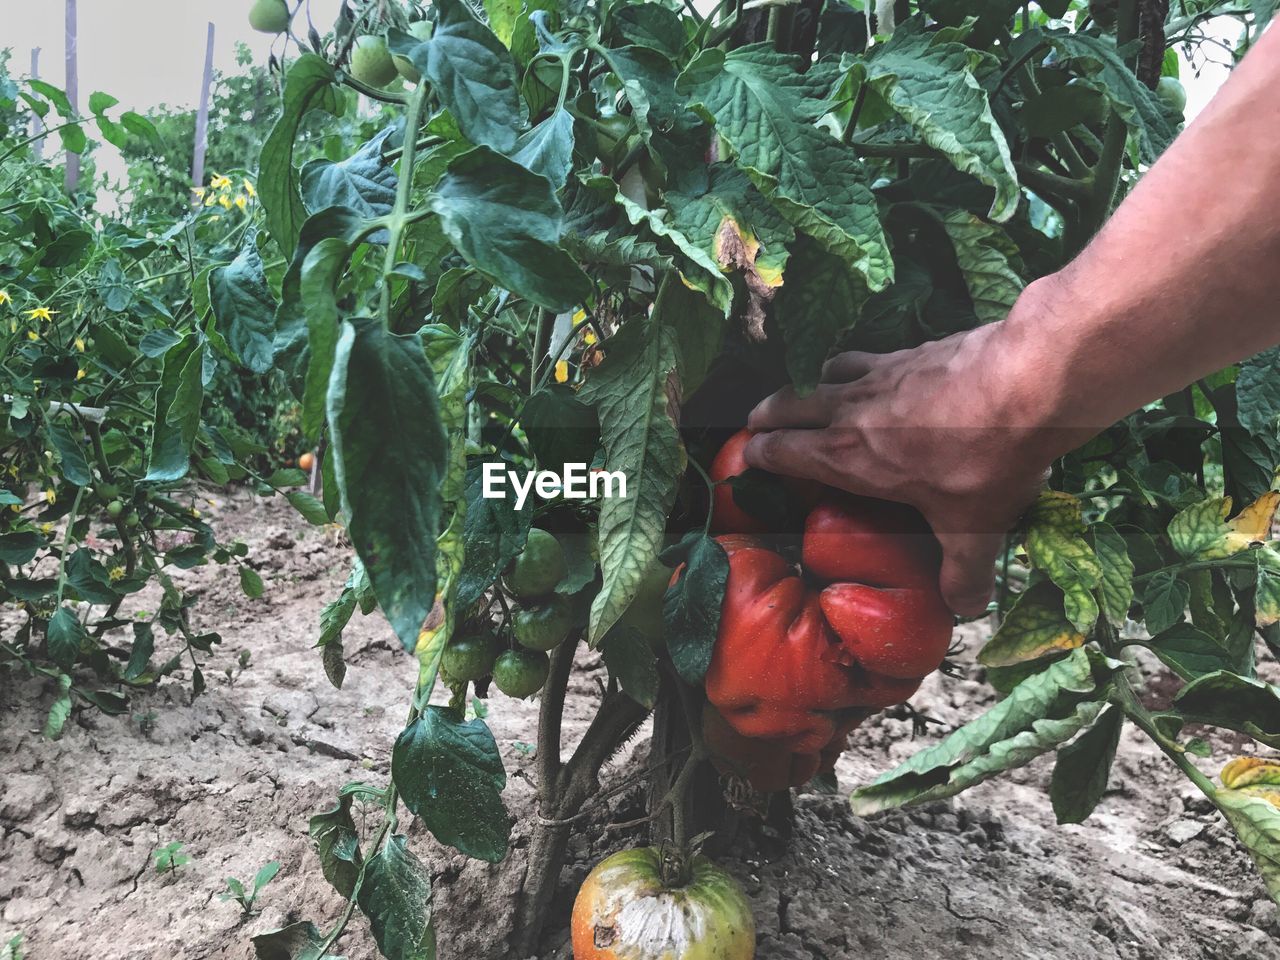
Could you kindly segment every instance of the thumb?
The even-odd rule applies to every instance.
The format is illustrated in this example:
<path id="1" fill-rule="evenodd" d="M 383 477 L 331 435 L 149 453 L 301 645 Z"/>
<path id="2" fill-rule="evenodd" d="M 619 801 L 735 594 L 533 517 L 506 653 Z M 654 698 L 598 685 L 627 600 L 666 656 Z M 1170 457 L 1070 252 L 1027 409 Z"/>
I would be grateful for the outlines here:
<path id="1" fill-rule="evenodd" d="M 937 537 L 942 547 L 943 557 L 940 575 L 940 590 L 949 607 L 958 615 L 971 617 L 983 614 L 986 610 L 994 589 L 994 566 L 995 560 L 1004 543 L 1004 534 L 986 533 L 939 533 Z"/>

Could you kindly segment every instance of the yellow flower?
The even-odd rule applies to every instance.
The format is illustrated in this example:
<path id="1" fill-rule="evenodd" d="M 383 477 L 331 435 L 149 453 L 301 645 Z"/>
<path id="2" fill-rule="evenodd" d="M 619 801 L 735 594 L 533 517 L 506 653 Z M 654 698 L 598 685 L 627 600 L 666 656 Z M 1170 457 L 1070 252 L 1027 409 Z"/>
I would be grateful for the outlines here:
<path id="1" fill-rule="evenodd" d="M 74 347 L 79 352 L 84 352 L 86 348 L 86 341 L 81 337 L 76 337 L 74 341 Z"/>
<path id="2" fill-rule="evenodd" d="M 597 343 L 597 338 L 593 330 L 587 328 L 583 334 L 583 340 L 585 344 L 589 346 Z"/>
<path id="3" fill-rule="evenodd" d="M 11 297 L 8 291 L 4 289 L 0 289 L 0 305 L 11 304 Z"/>
<path id="4" fill-rule="evenodd" d="M 47 522 L 40 525 L 41 532 L 47 536 L 53 532 L 54 528 L 54 524 L 51 522 Z"/>
<path id="5" fill-rule="evenodd" d="M 247 206 L 247 201 L 246 197 L 242 195 L 238 195 L 234 202 L 236 207 L 242 212 L 246 210 Z"/>
<path id="6" fill-rule="evenodd" d="M 204 207 L 209 207 L 213 206 L 217 202 L 217 198 L 212 193 L 205 198 L 204 203 Z"/>
<path id="7" fill-rule="evenodd" d="M 224 209 L 228 210 L 232 207 L 232 202 L 228 194 L 223 194 L 218 197 L 218 202 Z"/>
<path id="8" fill-rule="evenodd" d="M 214 174 L 210 186 L 215 189 L 224 189 L 228 188 L 232 185 L 232 181 L 226 176 Z"/>
<path id="9" fill-rule="evenodd" d="M 78 381 L 84 379 L 86 375 L 86 371 L 82 368 L 77 370 L 76 379 Z"/>
<path id="10" fill-rule="evenodd" d="M 12 512 L 16 513 L 20 512 L 21 508 L 21 504 L 11 504 L 10 508 Z"/>
<path id="11" fill-rule="evenodd" d="M 34 309 L 26 311 L 27 317 L 32 320 L 51 321 L 53 316 L 59 312 L 52 310 L 47 307 L 39 307 Z"/>
<path id="12" fill-rule="evenodd" d="M 28 331 L 27 336 L 28 340 L 33 341 L 37 341 L 40 339 L 39 334 L 34 331 Z"/>
<path id="13" fill-rule="evenodd" d="M 216 222 L 221 220 L 221 216 L 215 214 L 209 218 L 211 221 Z"/>
<path id="14" fill-rule="evenodd" d="M 257 198 L 256 190 L 251 181 L 246 178 L 243 180 L 243 184 L 245 192 L 250 198 Z"/>
<path id="15" fill-rule="evenodd" d="M 47 504 L 51 505 L 55 504 L 57 499 L 55 491 L 52 489 L 46 489 L 43 493 L 43 497 Z"/>
<path id="16" fill-rule="evenodd" d="M 554 378 L 557 383 L 566 383 L 569 378 L 569 363 L 565 360 L 561 360 L 556 362 Z"/>
<path id="17" fill-rule="evenodd" d="M 125 574 L 125 567 L 122 565 L 111 567 L 108 572 L 109 578 L 112 582 L 118 581 L 124 578 Z"/>
<path id="18" fill-rule="evenodd" d="M 197 198 L 204 198 L 206 191 L 205 187 L 197 186 L 190 188 Z"/>
<path id="19" fill-rule="evenodd" d="M 577 324 L 586 319 L 586 314 L 585 310 L 580 308 L 572 315 L 572 323 Z"/>

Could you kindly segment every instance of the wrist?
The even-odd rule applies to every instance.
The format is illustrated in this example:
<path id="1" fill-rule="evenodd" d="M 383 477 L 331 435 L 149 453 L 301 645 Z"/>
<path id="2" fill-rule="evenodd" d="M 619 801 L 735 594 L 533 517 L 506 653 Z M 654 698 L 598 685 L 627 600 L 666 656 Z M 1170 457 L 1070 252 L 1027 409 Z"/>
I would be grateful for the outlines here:
<path id="1" fill-rule="evenodd" d="M 1103 409 L 1107 394 L 1093 381 L 1090 395 L 1081 392 L 1080 366 L 1085 356 L 1089 305 L 1078 297 L 1063 276 L 1056 273 L 1032 282 L 1023 292 L 1006 318 L 993 326 L 992 356 L 986 388 L 995 399 L 998 422 L 1010 430 L 1027 455 L 1046 464 L 1078 447 L 1110 425 L 1115 418 Z"/>

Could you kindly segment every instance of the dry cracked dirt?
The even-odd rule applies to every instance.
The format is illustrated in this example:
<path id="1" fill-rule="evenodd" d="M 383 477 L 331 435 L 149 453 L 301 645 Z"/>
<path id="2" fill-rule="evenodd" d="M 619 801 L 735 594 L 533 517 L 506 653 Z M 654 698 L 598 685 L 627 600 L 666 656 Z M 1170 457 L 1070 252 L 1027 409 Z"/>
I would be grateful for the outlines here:
<path id="1" fill-rule="evenodd" d="M 193 703 L 188 676 L 180 672 L 135 697 L 127 714 L 117 717 L 79 709 L 57 742 L 39 733 L 52 693 L 45 681 L 0 667 L 0 944 L 19 931 L 30 960 L 251 959 L 253 934 L 304 917 L 326 927 L 342 912 L 343 902 L 322 879 L 306 826 L 348 780 L 386 781 L 393 742 L 405 716 L 415 669 L 379 616 L 355 619 L 344 636 L 349 668 L 341 691 L 327 683 L 314 643 L 319 611 L 347 576 L 350 551 L 328 530 L 308 527 L 283 503 L 219 491 L 210 509 L 222 539 L 243 538 L 268 590 L 261 600 L 245 599 L 233 569 L 209 567 L 180 574 L 183 585 L 198 596 L 194 620 L 225 637 L 205 669 L 209 689 Z M 1057 827 L 1045 791 L 1053 764 L 1048 758 L 947 802 L 864 820 L 849 813 L 845 793 L 989 706 L 994 697 L 971 668 L 967 678 L 931 677 L 912 705 L 941 722 L 915 738 L 906 711 L 884 715 L 858 729 L 838 768 L 841 793 L 799 795 L 795 835 L 787 853 L 769 861 L 746 849 L 724 860 L 754 902 L 761 960 L 953 960 L 970 957 L 1051 960 L 1223 960 L 1280 958 L 1278 913 L 1242 849 L 1205 800 L 1145 741 L 1127 730 L 1103 802 L 1085 825 Z M 507 804 L 517 819 L 509 862 L 497 866 L 471 861 L 438 844 L 418 823 L 408 825 L 409 842 L 432 869 L 441 957 L 487 960 L 508 955 L 495 933 L 509 926 L 533 800 L 535 705 L 493 694 L 488 716 L 508 770 Z M 638 816 L 638 787 L 598 807 L 595 828 L 576 831 L 540 958 L 568 957 L 567 918 L 574 890 L 596 859 L 640 839 L 635 831 L 601 829 Z M 579 737 L 595 709 L 603 666 L 585 647 L 580 651 L 566 706 L 565 739 Z M 245 880 L 272 859 L 282 865 L 251 917 L 219 896 L 229 875 Z M 604 785 L 619 782 L 644 759 L 644 730 L 605 770 Z M 366 925 L 356 920 L 337 946 L 347 960 L 377 957 Z M 155 849 L 175 840 L 192 860 L 175 873 L 158 874 L 152 866 Z M 1214 772 L 1241 744 L 1219 737 L 1205 769 Z M 986 628 L 973 627 L 959 661 L 970 664 Z"/>

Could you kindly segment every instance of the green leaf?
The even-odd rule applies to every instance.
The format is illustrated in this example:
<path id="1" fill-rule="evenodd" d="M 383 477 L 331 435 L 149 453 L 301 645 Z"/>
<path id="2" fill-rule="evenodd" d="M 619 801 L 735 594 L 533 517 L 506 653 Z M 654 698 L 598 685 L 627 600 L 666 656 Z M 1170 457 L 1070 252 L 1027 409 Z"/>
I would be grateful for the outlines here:
<path id="1" fill-rule="evenodd" d="M 1161 571 L 1151 577 L 1144 591 L 1142 599 L 1144 614 L 1144 621 L 1149 632 L 1154 635 L 1165 631 L 1184 618 L 1190 595 L 1190 587 L 1186 582 L 1170 572 Z"/>
<path id="2" fill-rule="evenodd" d="M 573 117 L 567 110 L 558 109 L 553 114 L 519 137 L 510 158 L 535 173 L 547 179 L 556 190 L 562 188 L 572 168 L 574 143 Z"/>
<path id="3" fill-rule="evenodd" d="M 1126 666 L 1121 662 L 1091 655 L 1081 648 L 1043 671 L 1026 679 L 992 709 L 945 738 L 939 744 L 922 751 L 851 795 L 853 812 L 863 816 L 889 809 L 946 798 L 990 777 L 1018 767 L 1064 743 L 1094 722 L 1104 705 L 1098 701 L 1110 676 Z"/>
<path id="4" fill-rule="evenodd" d="M 872 89 L 915 130 L 919 137 L 947 157 L 957 169 L 970 174 L 996 191 L 989 216 L 999 223 L 1013 216 L 1021 196 L 1007 142 L 994 116 L 986 93 L 973 71 L 984 61 L 981 54 L 959 43 L 935 41 L 931 34 L 900 28 L 887 43 L 874 45 L 865 58 L 847 58 L 847 64 L 859 65 Z"/>
<path id="5" fill-rule="evenodd" d="M 500 794 L 507 780 L 495 739 L 483 720 L 462 721 L 455 710 L 438 706 L 430 706 L 397 737 L 392 756 L 392 778 L 408 809 L 421 818 L 437 840 L 473 857 L 497 864 L 507 852 L 511 823 Z"/>
<path id="6" fill-rule="evenodd" d="M 51 660 L 68 673 L 71 670 L 79 656 L 83 645 L 88 637 L 78 618 L 70 608 L 62 605 L 52 616 L 47 626 L 46 639 L 47 652 Z"/>
<path id="7" fill-rule="evenodd" d="M 1129 128 L 1131 134 L 1137 139 L 1142 159 L 1150 164 L 1171 143 L 1177 132 L 1178 119 L 1155 93 L 1137 78 L 1118 54 L 1114 40 L 1109 37 L 1059 31 L 1032 31 L 1020 38 L 1020 43 L 1050 42 L 1064 63 L 1083 68 L 1084 73 L 1103 90 L 1112 106 Z"/>
<path id="8" fill-rule="evenodd" d="M 1141 644 L 1150 649 L 1181 678 L 1188 681 L 1213 672 L 1231 670 L 1235 665 L 1235 659 L 1227 649 L 1212 636 L 1204 631 L 1184 622 L 1179 622 L 1166 629 Z"/>
<path id="9" fill-rule="evenodd" d="M 595 409 L 579 400 L 576 393 L 569 387 L 557 384 L 550 384 L 534 392 L 526 401 L 521 420 L 538 463 L 544 468 L 555 469 L 566 463 L 591 463 L 599 446 L 600 432 Z"/>
<path id="10" fill-rule="evenodd" d="M 1019 595 L 1013 607 L 1001 623 L 999 628 L 979 654 L 978 661 L 986 667 L 1007 667 L 1037 659 L 1052 653 L 1079 648 L 1085 643 L 1085 636 L 1070 623 L 1064 611 L 1064 596 L 1060 588 L 1048 581 L 1040 581 Z"/>
<path id="11" fill-rule="evenodd" d="M 781 325 L 786 346 L 787 371 L 797 392 L 803 396 L 813 392 L 820 380 L 823 365 L 842 334 L 854 325 L 869 294 L 865 281 L 839 258 L 829 253 L 809 237 L 801 235 L 794 247 L 791 266 L 775 302 L 774 315 Z"/>
<path id="12" fill-rule="evenodd" d="M 1133 579 L 1135 568 L 1129 556 L 1124 537 L 1110 524 L 1100 521 L 1092 523 L 1089 529 L 1094 551 L 1101 569 L 1101 576 L 1098 585 L 1102 608 L 1110 622 L 1119 627 L 1125 622 L 1134 599 Z"/>
<path id="13" fill-rule="evenodd" d="M 634 598 L 646 570 L 661 548 L 668 513 L 674 501 L 676 486 L 686 466 L 685 452 L 676 427 L 675 412 L 679 399 L 674 381 L 676 348 L 672 332 L 661 324 L 660 305 L 655 305 L 655 318 L 647 325 L 631 323 L 611 339 L 608 357 L 591 375 L 579 393 L 583 400 L 595 406 L 601 426 L 606 470 L 623 472 L 627 479 L 626 496 L 602 500 L 598 533 L 603 584 L 592 605 L 589 630 L 590 645 L 597 644 Z"/>
<path id="14" fill-rule="evenodd" d="M 436 940 L 431 910 L 431 888 L 429 870 L 408 850 L 406 837 L 394 834 L 379 852 L 368 860 L 357 898 L 360 909 L 368 918 L 379 950 L 387 960 L 436 960 Z"/>
<path id="15" fill-rule="evenodd" d="M 869 288 L 877 292 L 892 282 L 893 268 L 874 197 L 867 184 L 863 165 L 851 148 L 809 122 L 824 113 L 829 103 L 797 69 L 797 60 L 761 44 L 739 48 L 727 54 L 717 49 L 703 51 L 680 77 L 680 88 L 690 94 L 690 103 L 715 122 L 717 132 L 731 145 L 737 163 L 794 226 L 806 232 L 864 276 Z"/>
<path id="16" fill-rule="evenodd" d="M 240 584 L 243 592 L 249 599 L 258 599 L 262 597 L 265 589 L 263 581 L 259 574 L 246 565 L 238 566 Z"/>
<path id="17" fill-rule="evenodd" d="M 58 694 L 50 705 L 42 731 L 42 735 L 47 739 L 54 740 L 59 738 L 71 713 L 72 707 L 72 699 L 71 694 L 72 678 L 65 673 L 58 676 Z"/>
<path id="18" fill-rule="evenodd" d="M 669 243 L 660 245 L 660 249 L 670 247 L 690 260 L 690 269 L 685 271 L 685 279 L 699 290 L 723 314 L 727 316 L 732 306 L 733 292 L 731 286 L 724 276 L 711 248 L 715 242 L 714 236 L 706 238 L 710 241 L 705 246 L 685 234 L 678 223 L 669 223 L 665 208 L 651 211 L 627 197 L 624 191 L 610 177 L 590 177 L 585 184 L 590 189 L 605 189 L 622 209 L 631 224 L 644 226 L 655 235 Z M 701 224 L 694 224 L 695 229 L 700 229 Z"/>
<path id="19" fill-rule="evenodd" d="M 1058 824 L 1085 822 L 1105 792 L 1125 718 L 1123 712 L 1114 706 L 1107 706 L 1091 727 L 1069 744 L 1059 749 L 1049 791 Z"/>
<path id="20" fill-rule="evenodd" d="M 657 701 L 660 680 L 656 657 L 648 639 L 637 629 L 620 623 L 607 634 L 600 645 L 602 656 L 611 676 L 615 678 L 625 693 L 642 706 L 652 709 Z"/>
<path id="21" fill-rule="evenodd" d="M 150 331 L 143 336 L 139 342 L 138 349 L 145 356 L 153 359 L 164 355 L 174 346 L 182 342 L 183 336 L 167 327 Z"/>
<path id="22" fill-rule="evenodd" d="M 73 435 L 70 429 L 62 423 L 49 424 L 47 431 L 49 439 L 59 456 L 62 476 L 70 483 L 79 487 L 85 487 L 92 483 L 93 478 L 90 466 L 84 454 L 79 437 Z"/>
<path id="23" fill-rule="evenodd" d="M 109 574 L 103 564 L 96 560 L 91 550 L 81 547 L 72 553 L 65 567 L 67 584 L 79 598 L 91 603 L 108 605 L 114 603 L 120 596 L 112 586 Z"/>
<path id="24" fill-rule="evenodd" d="M 514 63 L 509 52 L 492 31 L 478 21 L 463 0 L 438 0 L 433 6 L 437 12 L 436 26 L 429 43 L 414 50 L 413 63 L 430 82 L 434 92 L 458 124 L 464 136 L 474 144 L 488 146 L 502 153 L 510 152 L 514 147 L 524 120 Z"/>
<path id="25" fill-rule="evenodd" d="M 134 622 L 133 627 L 134 639 L 130 652 L 130 656 L 122 677 L 127 681 L 135 681 L 142 677 L 148 667 L 150 659 L 154 651 L 154 631 L 150 624 Z"/>
<path id="26" fill-rule="evenodd" d="M 549 181 L 483 146 L 454 158 L 429 198 L 430 207 L 439 215 L 444 232 L 467 262 L 495 283 L 555 312 L 564 312 L 583 302 L 590 293 L 590 281 L 575 262 L 558 246 L 563 228 L 563 212 Z"/>
<path id="27" fill-rule="evenodd" d="M 322 946 L 326 938 L 312 921 L 297 921 L 282 927 L 266 931 L 251 938 L 257 960 L 320 960 Z M 326 952 L 322 955 L 327 960 L 344 960 Z"/>
<path id="28" fill-rule="evenodd" d="M 32 531 L 17 531 L 0 535 L 0 562 L 19 566 L 30 562 L 36 554 L 46 543 L 40 535 Z"/>
<path id="29" fill-rule="evenodd" d="M 440 482 L 444 472 L 447 441 L 441 426 L 434 376 L 425 356 L 421 337 L 390 334 L 375 320 L 344 321 L 329 386 L 328 409 L 335 469 L 353 544 L 373 585 L 379 603 L 406 650 L 413 651 L 419 631 L 434 602 L 436 586 L 436 543 L 441 507 Z"/>
<path id="30" fill-rule="evenodd" d="M 724 548 L 713 538 L 703 535 L 690 544 L 684 569 L 678 580 L 668 587 L 664 598 L 663 613 L 668 649 L 674 666 L 682 678 L 690 684 L 700 685 L 710 664 L 719 629 L 722 603 L 729 574 L 729 560 Z"/>
<path id="31" fill-rule="evenodd" d="M 674 11 L 658 3 L 643 3 L 633 5 L 613 7 L 611 11 L 611 22 L 613 27 L 628 43 L 649 48 L 673 60 L 680 60 L 686 43 L 686 35 L 682 18 Z"/>
<path id="32" fill-rule="evenodd" d="M 322 502 L 314 496 L 304 491 L 294 490 L 286 493 L 286 499 L 311 525 L 322 526 L 329 522 L 329 517 Z"/>
<path id="33" fill-rule="evenodd" d="M 972 302 L 975 315 L 981 323 L 991 323 L 1004 319 L 1023 290 L 1023 280 L 1009 264 L 1009 254 L 1016 254 L 1016 248 L 1002 230 L 987 223 L 966 210 L 951 210 L 942 219 L 943 226 L 953 243 L 957 260 Z"/>
<path id="34" fill-rule="evenodd" d="M 381 156 L 385 141 L 395 128 L 389 125 L 344 161 L 335 162 L 322 158 L 311 160 L 302 167 L 300 179 L 302 196 L 308 209 L 315 212 L 336 206 L 352 211 L 366 219 L 373 219 L 390 213 L 394 205 L 398 179 L 394 166 Z M 387 242 L 375 237 L 375 242 Z"/>
<path id="35" fill-rule="evenodd" d="M 188 473 L 191 450 L 199 427 L 204 388 L 202 376 L 206 349 L 196 333 L 191 333 L 165 355 L 160 384 L 156 394 L 153 432 L 150 440 L 147 473 L 144 479 L 153 482 L 168 482 L 182 479 Z"/>
<path id="36" fill-rule="evenodd" d="M 264 373 L 272 368 L 274 355 L 275 320 L 277 304 L 268 286 L 261 257 L 258 251 L 254 232 L 250 231 L 246 236 L 238 255 L 229 265 L 216 268 L 209 275 L 210 304 L 220 329 L 243 364 L 256 373 Z"/>
<path id="37" fill-rule="evenodd" d="M 1280 747 L 1280 691 L 1272 684 L 1219 670 L 1192 680 L 1175 697 L 1173 706 L 1187 722 L 1202 723 L 1239 731 L 1269 746 Z"/>
<path id="38" fill-rule="evenodd" d="M 299 191 L 297 174 L 293 166 L 293 151 L 304 116 L 314 107 L 321 107 L 337 117 L 341 114 L 343 101 L 333 68 L 324 58 L 312 53 L 305 53 L 292 63 L 286 78 L 282 112 L 262 148 L 258 181 L 259 199 L 265 211 L 268 230 L 284 255 L 291 256 L 297 244 L 301 227 L 307 216 L 307 210 Z"/>
<path id="39" fill-rule="evenodd" d="M 476 602 L 524 547 L 532 518 L 532 510 L 516 511 L 510 498 L 483 498 L 483 465 L 477 464 L 467 469 L 465 495 L 466 499 L 463 541 L 465 546 L 463 569 L 457 586 L 456 603 L 463 608 Z M 504 469 L 509 465 L 504 462 L 500 464 Z"/>
<path id="40" fill-rule="evenodd" d="M 359 844 L 359 835 L 351 813 L 353 798 L 349 793 L 340 796 L 334 807 L 310 818 L 308 832 L 320 859 L 323 875 L 339 894 L 348 899 L 353 895 L 360 870 L 362 860 Z"/>
<path id="41" fill-rule="evenodd" d="M 1241 362 L 1235 384 L 1239 423 L 1251 434 L 1267 434 L 1274 435 L 1280 422 L 1280 347 L 1274 347 Z"/>

